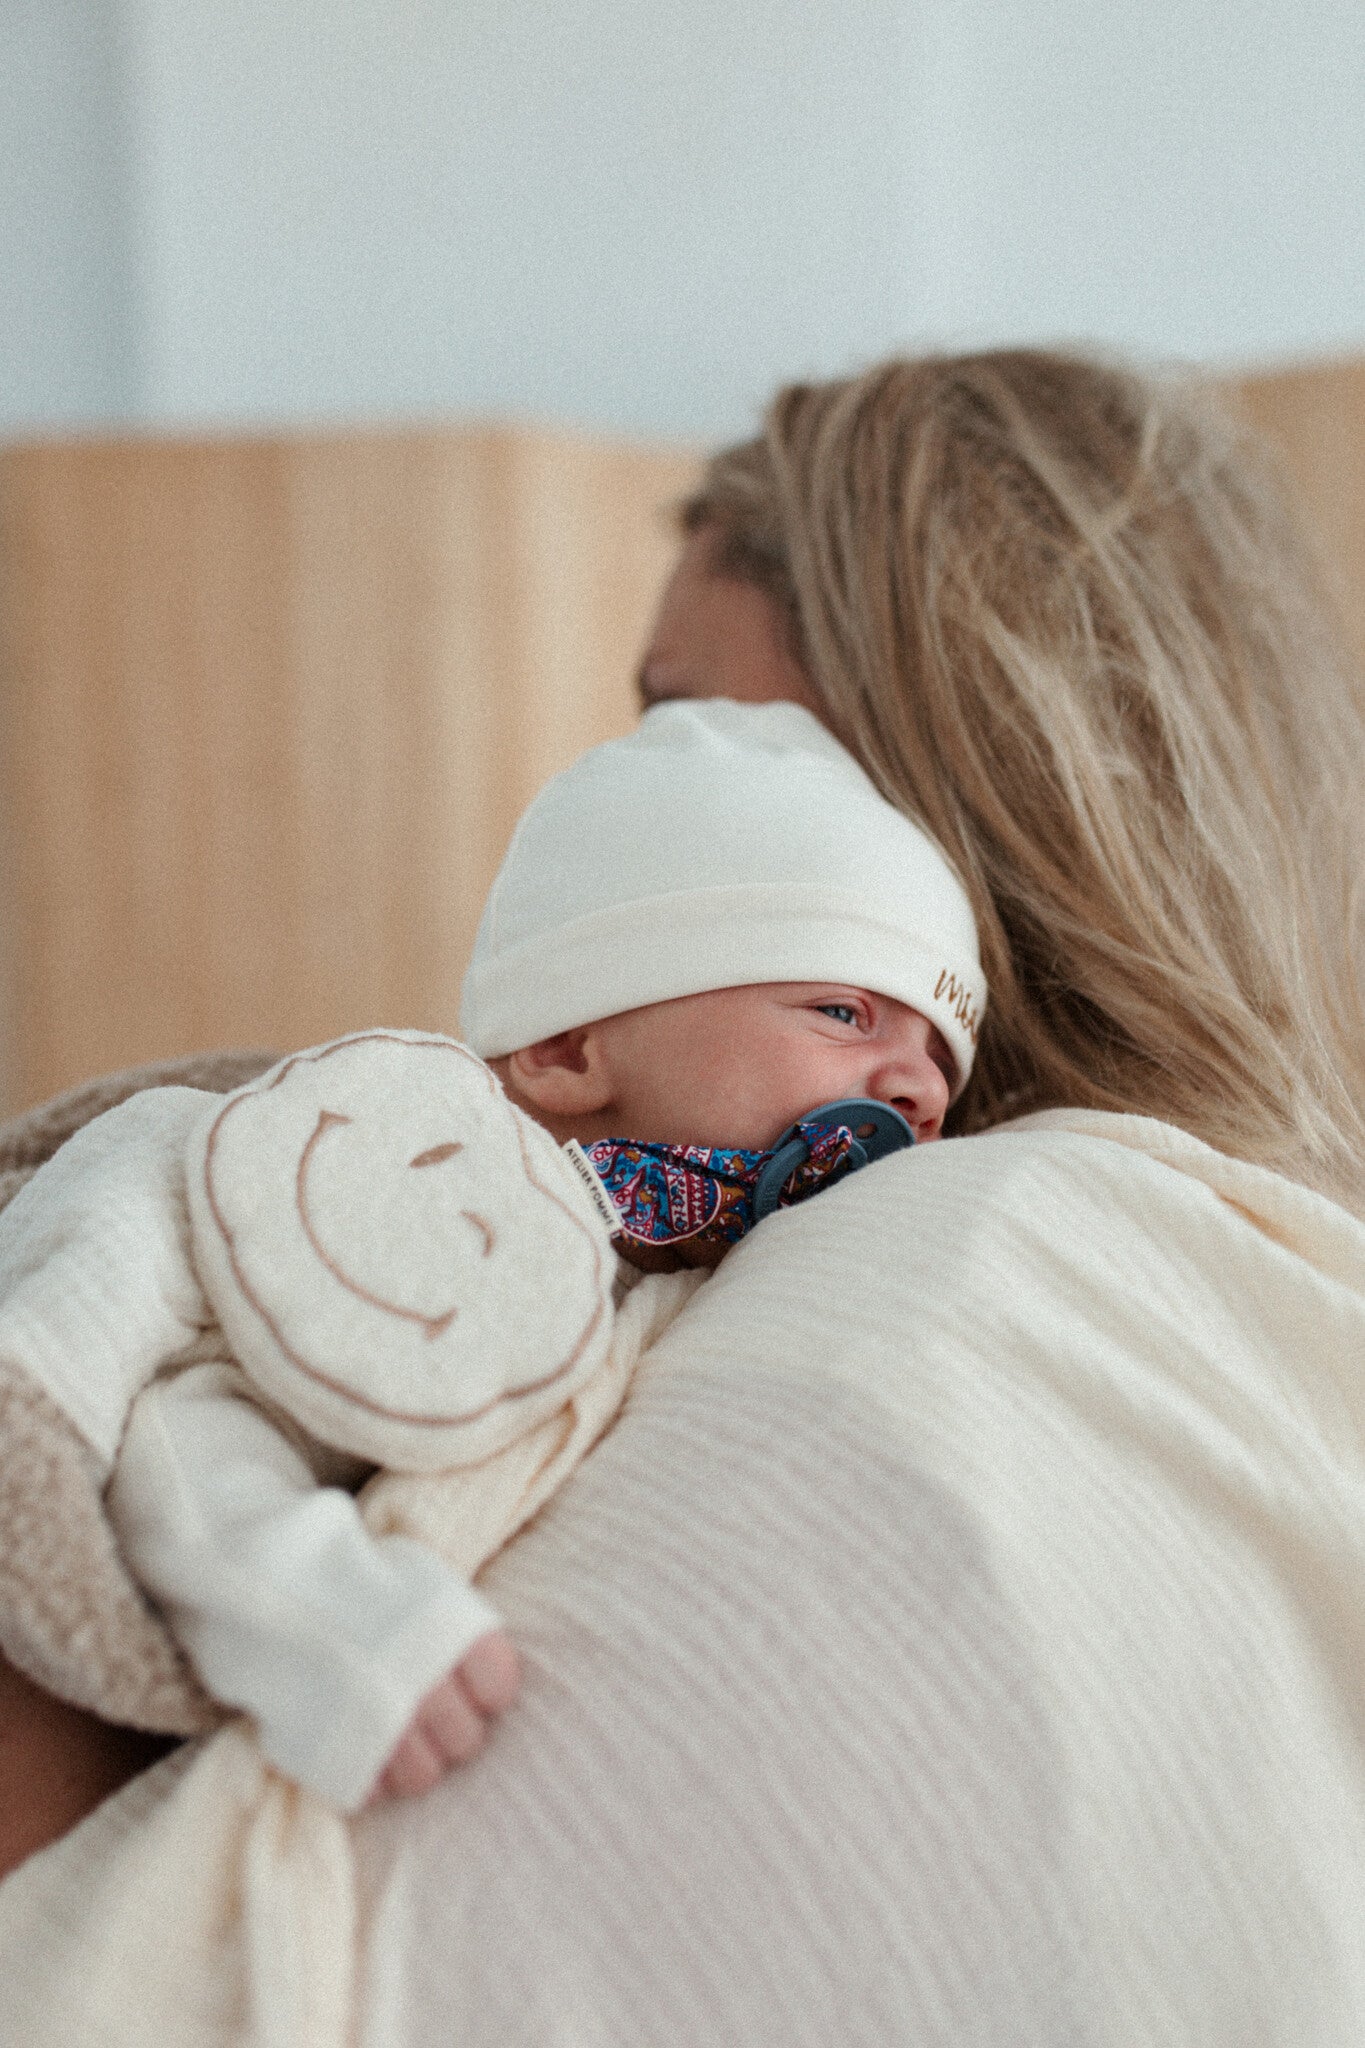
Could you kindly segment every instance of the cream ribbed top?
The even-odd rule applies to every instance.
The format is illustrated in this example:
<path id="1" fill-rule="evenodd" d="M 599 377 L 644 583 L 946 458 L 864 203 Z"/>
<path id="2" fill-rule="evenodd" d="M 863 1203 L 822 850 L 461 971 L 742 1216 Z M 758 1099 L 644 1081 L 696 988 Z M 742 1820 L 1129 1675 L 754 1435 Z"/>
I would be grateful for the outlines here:
<path id="1" fill-rule="evenodd" d="M 721 1269 L 645 1363 L 626 1417 L 536 1525 L 486 1576 L 531 1666 L 525 1698 L 482 1764 L 415 1807 L 376 1816 L 360 1829 L 371 1927 L 367 2048 L 1177 2048 L 1341 2048 L 1365 2038 L 1365 1766 L 1360 1745 L 1365 1602 L 1365 1232 L 1330 1205 L 1137 1119 L 1075 1119 L 1106 1136 L 1066 1134 L 1049 1118 L 1014 1133 L 917 1149 L 764 1226 Z M 1259 1229 L 1206 1185 L 1206 1173 L 1264 1221 Z"/>
<path id="2" fill-rule="evenodd" d="M 1143 1120 L 1053 1115 L 993 1136 L 915 1148 L 766 1223 L 732 1255 L 642 1361 L 626 1410 L 598 1448 L 481 1580 L 526 1652 L 528 1686 L 481 1760 L 421 1800 L 366 1815 L 353 1828 L 361 1882 L 354 2048 L 1288 2048 L 1344 2048 L 1365 2038 L 1365 1230 L 1329 1204 Z M 173 1759 L 0 1889 L 0 2041 L 68 2048 L 200 2048 L 243 2039 L 241 1957 L 211 1914 L 188 1926 L 198 1978 L 163 1982 L 187 1931 L 185 1903 L 165 1894 L 112 1957 L 97 1885 L 156 1857 L 157 1830 L 195 1776 Z M 323 1954 L 345 1972 L 350 1938 Z"/>

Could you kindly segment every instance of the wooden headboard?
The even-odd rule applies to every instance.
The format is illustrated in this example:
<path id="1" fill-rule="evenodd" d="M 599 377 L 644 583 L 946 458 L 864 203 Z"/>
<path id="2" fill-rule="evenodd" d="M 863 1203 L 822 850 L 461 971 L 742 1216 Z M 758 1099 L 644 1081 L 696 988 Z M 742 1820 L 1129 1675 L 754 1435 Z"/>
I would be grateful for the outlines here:
<path id="1" fill-rule="evenodd" d="M 1315 542 L 1348 640 L 1365 669 L 1365 360 L 1352 360 L 1249 378 L 1230 390 L 1234 400 L 1277 450 L 1308 529 Z"/>
<path id="2" fill-rule="evenodd" d="M 674 543 L 661 509 L 696 475 L 696 454 L 512 430 L 453 430 L 186 442 L 135 440 L 0 449 L 0 797 L 5 917 L 0 958 L 0 1109 L 19 1109 L 99 1070 L 227 1043 L 294 1047 L 377 1022 L 450 1030 L 480 905 L 517 813 L 542 781 L 587 746 L 630 727 L 634 663 Z M 1234 393 L 1281 447 L 1336 576 L 1343 613 L 1365 659 L 1365 363 L 1252 379 Z"/>
<path id="3" fill-rule="evenodd" d="M 454 1030 L 459 985 L 483 898 L 519 810 L 549 774 L 634 721 L 633 675 L 648 619 L 675 545 L 664 510 L 696 474 L 696 457 L 542 433 L 480 430 L 183 443 L 147 440 L 30 447 L 0 453 L 0 646 L 3 650 L 0 822 L 7 856 L 3 1107 L 20 1108 L 98 1070 L 226 1043 L 293 1047 L 378 1022 Z"/>

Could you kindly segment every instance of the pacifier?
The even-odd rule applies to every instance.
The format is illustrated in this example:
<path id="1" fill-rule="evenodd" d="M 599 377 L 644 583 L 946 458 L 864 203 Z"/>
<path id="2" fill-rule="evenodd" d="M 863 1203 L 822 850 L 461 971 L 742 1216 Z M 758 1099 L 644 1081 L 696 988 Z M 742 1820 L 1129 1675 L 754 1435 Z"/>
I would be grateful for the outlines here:
<path id="1" fill-rule="evenodd" d="M 853 1097 L 822 1104 L 799 1119 L 778 1139 L 756 1180 L 751 1198 L 755 1223 L 777 1209 L 784 1186 L 812 1155 L 811 1135 L 843 1127 L 849 1130 L 853 1138 L 844 1167 L 845 1175 L 916 1143 L 913 1130 L 905 1118 L 889 1104 L 874 1099 Z"/>
<path id="2" fill-rule="evenodd" d="M 912 1126 L 890 1105 L 868 1098 L 845 1098 L 819 1106 L 790 1125 L 773 1148 L 697 1147 L 607 1137 L 583 1148 L 571 1140 L 565 1150 L 614 1235 L 655 1247 L 685 1242 L 731 1245 L 768 1214 L 802 1201 L 867 1164 L 914 1143 Z"/>

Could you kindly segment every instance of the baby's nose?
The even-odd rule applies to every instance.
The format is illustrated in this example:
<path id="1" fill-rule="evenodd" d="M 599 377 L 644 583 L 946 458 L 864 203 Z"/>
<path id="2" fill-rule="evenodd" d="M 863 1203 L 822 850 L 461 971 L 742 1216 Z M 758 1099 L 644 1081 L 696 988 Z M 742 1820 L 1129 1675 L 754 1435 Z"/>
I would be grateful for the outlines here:
<path id="1" fill-rule="evenodd" d="M 949 1084 L 941 1068 L 925 1049 L 903 1053 L 882 1063 L 869 1078 L 868 1094 L 896 1109 L 910 1125 L 919 1144 L 939 1137 L 949 1101 Z"/>

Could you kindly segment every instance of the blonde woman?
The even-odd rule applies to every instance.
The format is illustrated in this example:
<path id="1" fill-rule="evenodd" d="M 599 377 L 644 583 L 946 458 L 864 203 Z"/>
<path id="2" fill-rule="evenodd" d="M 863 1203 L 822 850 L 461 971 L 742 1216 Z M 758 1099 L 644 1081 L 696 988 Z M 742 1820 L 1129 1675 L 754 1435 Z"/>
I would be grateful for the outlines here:
<path id="1" fill-rule="evenodd" d="M 684 546 L 641 666 L 642 697 L 792 698 L 817 712 L 950 858 L 973 897 L 991 998 L 973 1077 L 949 1124 L 962 1137 L 883 1166 L 735 1255 L 676 1325 L 623 1420 L 528 1541 L 493 1566 L 500 1601 L 519 1612 L 532 1677 L 484 1773 L 364 1842 L 376 1911 L 370 1961 L 404 1975 L 404 2044 L 440 2048 L 454 1998 L 461 2039 L 805 2048 L 1337 2047 L 1365 2032 L 1365 1053 L 1359 916 L 1365 704 L 1258 450 L 1201 403 L 1113 367 L 1040 352 L 884 363 L 860 377 L 781 392 L 756 440 L 717 454 L 682 516 Z"/>
<path id="2" fill-rule="evenodd" d="M 888 363 L 857 378 L 781 393 L 758 440 L 717 455 L 684 515 L 685 544 L 641 668 L 644 697 L 792 698 L 814 708 L 947 854 L 973 897 L 992 996 L 972 1081 L 952 1116 L 960 1139 L 889 1160 L 740 1246 L 650 1356 L 621 1421 L 487 1582 L 526 1654 L 525 1695 L 484 1757 L 454 1782 L 362 1823 L 361 2048 L 592 2042 L 603 2048 L 941 2048 L 1336 2047 L 1365 2033 L 1365 1246 L 1356 816 L 1365 753 L 1362 702 L 1256 454 L 1197 404 L 1097 363 L 1024 352 Z"/>
<path id="3" fill-rule="evenodd" d="M 1028 1110 L 1062 1104 L 1157 1116 L 1365 1211 L 1365 1047 L 1359 914 L 1364 865 L 1365 694 L 1334 640 L 1313 576 L 1255 445 L 1199 402 L 1091 362 L 1022 351 L 889 363 L 856 379 L 782 392 L 759 440 L 719 453 L 682 515 L 687 542 L 640 674 L 645 702 L 676 695 L 789 696 L 814 708 L 861 759 L 887 796 L 936 836 L 973 893 L 992 1001 L 975 1073 L 955 1127 L 976 1132 Z"/>

